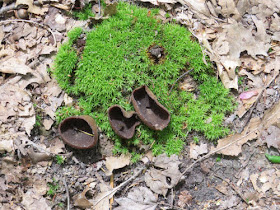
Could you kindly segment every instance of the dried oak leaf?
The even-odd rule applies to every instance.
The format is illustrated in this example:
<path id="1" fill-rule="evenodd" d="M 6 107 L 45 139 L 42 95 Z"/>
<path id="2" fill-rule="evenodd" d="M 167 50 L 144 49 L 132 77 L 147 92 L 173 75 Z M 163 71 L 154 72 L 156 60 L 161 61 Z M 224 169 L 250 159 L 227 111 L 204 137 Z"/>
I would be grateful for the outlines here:
<path id="1" fill-rule="evenodd" d="M 191 143 L 190 146 L 190 158 L 195 159 L 197 159 L 199 155 L 204 154 L 208 152 L 207 148 L 207 144 L 203 144 L 203 143 L 200 145 L 196 145 L 195 143 Z"/>
<path id="2" fill-rule="evenodd" d="M 162 168 L 162 170 L 157 169 L 153 168 L 146 172 L 145 177 L 145 181 L 147 185 L 153 192 L 164 195 L 165 196 L 168 190 L 177 184 L 181 176 L 181 172 L 179 171 L 179 167 L 180 161 L 178 160 L 178 156 L 174 155 L 170 156 L 172 157 L 167 157 L 166 154 L 162 154 L 155 158 L 155 163 L 153 164 L 157 167 Z"/>
<path id="3" fill-rule="evenodd" d="M 191 204 L 192 198 L 192 197 L 189 191 L 185 190 L 181 192 L 179 196 L 179 199 L 178 204 L 181 208 L 185 208 L 185 206 Z"/>
<path id="4" fill-rule="evenodd" d="M 248 125 L 241 134 L 235 134 L 222 139 L 218 140 L 218 144 L 216 148 L 214 148 L 212 147 L 211 151 L 219 149 L 239 139 L 241 139 L 240 140 L 236 142 L 222 150 L 216 153 L 233 156 L 237 156 L 241 153 L 242 149 L 242 145 L 246 143 L 247 141 L 252 140 L 258 137 L 259 131 L 259 129 L 258 129 L 261 123 L 261 120 L 258 118 L 252 118 L 249 123 Z"/>
<path id="5" fill-rule="evenodd" d="M 107 169 L 106 174 L 108 176 L 110 176 L 115 168 L 116 169 L 122 168 L 128 165 L 129 165 L 130 161 L 131 155 L 126 155 L 122 154 L 121 156 L 117 157 L 107 157 L 106 160 L 105 164 Z"/>
<path id="6" fill-rule="evenodd" d="M 152 193 L 152 191 L 145 187 L 140 187 L 136 188 L 133 188 L 133 190 L 129 192 L 127 197 L 123 197 L 115 199 L 116 201 L 119 205 L 115 210 L 128 210 L 132 209 L 143 210 L 152 210 L 156 209 L 157 205 L 157 196 Z"/>

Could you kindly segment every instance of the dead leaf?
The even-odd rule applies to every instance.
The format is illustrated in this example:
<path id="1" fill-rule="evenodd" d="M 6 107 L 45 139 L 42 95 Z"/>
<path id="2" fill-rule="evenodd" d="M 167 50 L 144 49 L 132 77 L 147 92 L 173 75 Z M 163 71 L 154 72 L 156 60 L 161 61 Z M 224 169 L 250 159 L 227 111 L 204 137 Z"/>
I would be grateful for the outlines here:
<path id="1" fill-rule="evenodd" d="M 157 196 L 152 193 L 152 191 L 145 187 L 136 187 L 138 188 L 134 188 L 128 193 L 127 197 L 123 197 L 115 199 L 115 201 L 120 205 L 116 208 L 113 209 L 120 210 L 129 210 L 133 209 L 142 210 L 155 210 L 157 206 L 157 200 L 158 200 Z"/>
<path id="2" fill-rule="evenodd" d="M 255 90 L 251 90 L 249 91 L 243 92 L 239 95 L 239 99 L 243 100 L 246 99 L 246 100 L 252 98 L 253 96 L 257 96 L 259 93 L 259 92 Z"/>
<path id="3" fill-rule="evenodd" d="M 192 197 L 189 191 L 185 190 L 183 192 L 182 190 L 179 196 L 179 199 L 178 204 L 183 210 L 185 207 L 190 205 L 192 201 Z"/>
<path id="4" fill-rule="evenodd" d="M 233 195 L 230 195 L 232 196 L 221 203 L 221 208 L 224 209 L 230 209 L 236 206 L 237 206 L 240 201 L 237 196 Z"/>
<path id="5" fill-rule="evenodd" d="M 40 7 L 33 4 L 33 0 L 17 0 L 16 3 L 15 7 L 16 5 L 16 7 L 20 5 L 27 5 L 28 7 L 28 12 L 38 15 L 44 15 L 44 13 L 48 11 L 48 7 Z"/>
<path id="6" fill-rule="evenodd" d="M 146 172 L 145 177 L 145 181 L 147 185 L 153 192 L 164 195 L 165 196 L 168 190 L 177 184 L 181 175 L 179 168 L 180 161 L 178 160 L 178 156 L 174 155 L 170 156 L 172 157 L 167 157 L 167 155 L 166 154 L 162 154 L 155 158 L 155 166 L 156 166 L 165 170 L 153 169 L 155 168 L 153 168 Z"/>
<path id="7" fill-rule="evenodd" d="M 0 43 L 1 43 L 4 37 L 4 32 L 2 26 L 0 26 Z"/>
<path id="8" fill-rule="evenodd" d="M 107 169 L 106 174 L 108 176 L 110 176 L 115 168 L 116 169 L 117 169 L 125 167 L 127 165 L 129 165 L 130 161 L 131 155 L 126 155 L 122 154 L 121 156 L 117 157 L 106 157 L 106 161 L 105 164 Z"/>
<path id="9" fill-rule="evenodd" d="M 238 156 L 241 152 L 242 145 L 248 141 L 254 139 L 258 137 L 259 131 L 258 129 L 261 123 L 260 119 L 258 118 L 252 118 L 249 123 L 248 125 L 241 134 L 235 134 L 227 137 L 223 139 L 218 140 L 218 144 L 216 148 L 214 148 L 212 147 L 211 151 L 221 148 L 226 145 L 230 144 L 230 143 L 236 141 L 234 140 L 240 139 L 240 141 L 236 142 L 233 144 L 222 150 L 216 153 L 233 156 Z"/>
<path id="10" fill-rule="evenodd" d="M 15 151 L 14 150 L 13 140 L 1 140 L 0 138 L 0 153 L 9 152 Z"/>
<path id="11" fill-rule="evenodd" d="M 14 57 L 11 58 L 5 61 L 0 64 L 0 72 L 4 73 L 15 74 L 21 74 L 26 75 L 27 73 L 31 73 L 33 70 L 24 63 L 26 62 L 18 58 Z"/>
<path id="12" fill-rule="evenodd" d="M 54 120 L 50 119 L 45 119 L 47 118 L 43 119 L 43 124 L 46 130 L 50 130 L 50 129 L 52 126 L 54 122 Z"/>
<path id="13" fill-rule="evenodd" d="M 51 141 L 50 150 L 50 152 L 56 154 L 63 153 L 65 146 L 63 142 L 58 137 L 54 139 Z"/>
<path id="14" fill-rule="evenodd" d="M 51 208 L 47 203 L 47 199 L 41 196 L 36 194 L 33 190 L 34 189 L 30 189 L 25 193 L 23 194 L 22 198 L 22 202 L 21 202 L 26 209 L 34 210 L 37 209 L 51 210 Z"/>
<path id="15" fill-rule="evenodd" d="M 51 155 L 47 153 L 35 152 L 34 151 L 32 148 L 30 148 L 27 153 L 28 153 L 28 154 L 30 158 L 33 163 L 38 163 L 38 162 L 50 160 L 52 157 Z"/>
<path id="16" fill-rule="evenodd" d="M 118 3 L 116 2 L 112 3 L 114 4 L 110 4 L 106 5 L 105 9 L 104 10 L 104 16 L 108 16 L 107 15 L 111 16 L 116 14 L 117 12 L 117 7 Z"/>
<path id="17" fill-rule="evenodd" d="M 86 187 L 83 191 L 83 192 L 77 195 L 76 195 L 73 197 L 74 201 L 74 206 L 76 206 L 84 209 L 87 208 L 89 208 L 94 204 L 88 200 L 85 195 L 89 189 L 89 187 Z"/>
<path id="18" fill-rule="evenodd" d="M 164 3 L 162 4 L 167 3 L 174 4 L 179 1 L 173 0 L 140 0 L 143 2 L 149 2 L 153 4 L 158 6 L 159 4 L 160 3 Z"/>
<path id="19" fill-rule="evenodd" d="M 204 154 L 208 152 L 207 148 L 207 144 L 203 144 L 203 142 L 201 145 L 197 145 L 194 143 L 190 143 L 190 158 L 195 159 L 197 159 L 199 155 Z"/>

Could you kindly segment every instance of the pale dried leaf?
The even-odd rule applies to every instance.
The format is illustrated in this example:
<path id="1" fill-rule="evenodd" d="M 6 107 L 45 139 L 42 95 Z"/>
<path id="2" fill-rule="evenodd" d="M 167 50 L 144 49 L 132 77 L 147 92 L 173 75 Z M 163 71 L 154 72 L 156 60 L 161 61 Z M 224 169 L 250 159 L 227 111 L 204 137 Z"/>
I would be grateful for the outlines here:
<path id="1" fill-rule="evenodd" d="M 54 120 L 50 119 L 45 119 L 47 118 L 43 119 L 43 126 L 44 126 L 46 130 L 50 130 L 50 129 L 52 126 L 54 122 Z"/>
<path id="2" fill-rule="evenodd" d="M 124 197 L 115 199 L 116 201 L 119 205 L 117 208 L 114 209 L 118 210 L 128 210 L 132 209 L 143 210 L 152 210 L 156 209 L 157 205 L 157 196 L 155 196 L 152 192 L 152 191 L 145 187 L 139 187 L 137 188 L 133 188 L 133 190 L 129 192 L 127 197 Z"/>
<path id="3" fill-rule="evenodd" d="M 25 208 L 26 209 L 34 210 L 38 209 L 51 210 L 51 208 L 52 207 L 48 206 L 46 198 L 43 197 L 36 194 L 33 190 L 34 189 L 30 189 L 25 193 L 23 194 L 22 198 L 22 202 L 21 202 Z"/>
<path id="4" fill-rule="evenodd" d="M 107 169 L 106 174 L 108 176 L 110 176 L 115 168 L 116 169 L 122 168 L 128 165 L 129 165 L 130 161 L 131 155 L 126 155 L 122 154 L 121 156 L 117 157 L 106 157 L 106 161 L 105 164 Z"/>
<path id="5" fill-rule="evenodd" d="M 31 73 L 33 70 L 29 67 L 26 65 L 25 66 L 25 61 L 22 60 L 15 57 L 13 57 L 5 61 L 0 64 L 0 72 L 4 73 L 15 74 L 17 73 L 20 74 L 26 75 L 27 73 Z"/>
<path id="6" fill-rule="evenodd" d="M 58 138 L 56 138 L 52 140 L 50 147 L 50 152 L 56 154 L 62 153 L 64 150 L 65 146 L 63 142 Z"/>
<path id="7" fill-rule="evenodd" d="M 1 43 L 4 37 L 4 33 L 3 28 L 4 27 L 0 26 L 0 43 Z"/>
<path id="8" fill-rule="evenodd" d="M 280 137 L 279 139 L 280 133 L 280 128 L 276 126 L 271 125 L 270 127 L 269 127 L 261 133 L 262 139 L 266 142 L 268 147 L 273 147 L 279 150 L 280 148 Z"/>
<path id="9" fill-rule="evenodd" d="M 16 6 L 23 5 L 27 5 L 28 7 L 28 12 L 38 15 L 44 15 L 44 13 L 48 11 L 48 7 L 40 7 L 33 4 L 33 0 L 17 0 L 16 2 Z"/>
<path id="10" fill-rule="evenodd" d="M 223 139 L 218 140 L 218 144 L 216 148 L 212 148 L 212 151 L 220 148 L 231 143 L 238 139 L 240 139 L 240 141 L 236 142 L 233 144 L 222 150 L 216 153 L 233 156 L 237 156 L 241 153 L 242 145 L 247 142 L 247 141 L 252 140 L 258 137 L 259 132 L 258 128 L 261 122 L 259 118 L 252 118 L 249 123 L 249 124 L 244 130 L 241 134 L 235 134 L 230 136 Z"/>
<path id="11" fill-rule="evenodd" d="M 168 3 L 173 4 L 177 2 L 176 0 L 140 0 L 143 2 L 149 2 L 155 5 L 159 5 L 159 3 Z"/>
<path id="12" fill-rule="evenodd" d="M 9 152 L 15 151 L 14 150 L 13 140 L 0 140 L 0 153 Z"/>
<path id="13" fill-rule="evenodd" d="M 163 170 L 155 169 L 153 168 L 146 172 L 145 177 L 145 181 L 147 185 L 153 192 L 164 195 L 165 196 L 168 190 L 169 189 L 175 186 L 178 182 L 181 175 L 179 168 L 180 161 L 179 161 L 177 156 L 175 155 L 170 156 L 172 157 L 167 157 L 166 154 L 162 154 L 160 158 L 158 155 L 156 162 L 155 160 L 155 166 L 160 167 L 158 168 L 163 168 Z"/>
<path id="14" fill-rule="evenodd" d="M 251 90 L 249 91 L 243 92 L 239 95 L 239 99 L 243 100 L 246 99 L 246 100 L 252 98 L 253 96 L 257 96 L 259 93 L 259 92 L 255 90 Z"/>
<path id="15" fill-rule="evenodd" d="M 196 145 L 195 143 L 191 143 L 190 146 L 190 158 L 195 159 L 197 159 L 199 155 L 204 154 L 208 152 L 207 148 L 207 144 L 203 144 L 203 143 L 200 145 Z"/>

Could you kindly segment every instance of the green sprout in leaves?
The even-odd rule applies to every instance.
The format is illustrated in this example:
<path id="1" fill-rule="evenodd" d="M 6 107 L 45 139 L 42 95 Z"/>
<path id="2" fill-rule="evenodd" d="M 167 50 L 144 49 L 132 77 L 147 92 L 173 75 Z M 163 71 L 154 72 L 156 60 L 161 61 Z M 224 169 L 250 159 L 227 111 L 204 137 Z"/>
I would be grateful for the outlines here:
<path id="1" fill-rule="evenodd" d="M 47 195 L 52 196 L 54 196 L 59 188 L 59 186 L 58 181 L 56 181 L 53 177 L 53 182 L 52 183 L 48 183 L 49 190 L 47 191 Z"/>
<path id="2" fill-rule="evenodd" d="M 61 165 L 65 162 L 65 158 L 63 156 L 57 155 L 55 156 L 57 163 L 57 164 Z"/>

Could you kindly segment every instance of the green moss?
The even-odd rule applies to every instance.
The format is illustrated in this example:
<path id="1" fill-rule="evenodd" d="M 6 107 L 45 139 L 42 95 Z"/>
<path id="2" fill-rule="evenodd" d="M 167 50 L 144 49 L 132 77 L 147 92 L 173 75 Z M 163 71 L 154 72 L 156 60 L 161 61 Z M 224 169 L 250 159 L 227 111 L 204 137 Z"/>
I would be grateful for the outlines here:
<path id="1" fill-rule="evenodd" d="M 82 9 L 84 10 L 78 11 L 74 11 L 72 12 L 73 16 L 79 19 L 80 20 L 86 20 L 90 17 L 94 17 L 95 15 L 92 11 L 92 4 L 88 4 Z"/>
<path id="2" fill-rule="evenodd" d="M 224 128 L 222 122 L 225 114 L 233 109 L 232 100 L 229 93 L 215 77 L 212 66 L 203 62 L 203 56 L 199 44 L 191 40 L 191 35 L 186 28 L 172 23 L 164 24 L 154 17 L 159 10 L 149 10 L 123 3 L 118 4 L 118 13 L 114 16 L 103 22 L 87 34 L 86 44 L 83 53 L 79 57 L 74 47 L 81 30 L 77 29 L 68 33 L 69 41 L 61 46 L 55 60 L 55 69 L 54 74 L 60 85 L 67 93 L 79 98 L 80 111 L 72 108 L 63 108 L 58 111 L 58 122 L 71 114 L 88 114 L 92 116 L 102 131 L 115 142 L 115 153 L 122 153 L 133 152 L 136 158 L 140 151 L 134 149 L 141 144 L 150 145 L 155 155 L 165 152 L 169 154 L 179 154 L 183 148 L 187 131 L 183 129 L 187 123 L 187 129 L 202 132 L 208 139 L 213 140 L 228 133 L 228 129 Z M 134 110 L 129 98 L 133 90 L 143 84 L 147 85 L 158 98 L 159 102 L 165 106 L 171 113 L 171 123 L 162 131 L 153 131 L 143 125 L 138 126 L 134 138 L 129 141 L 124 141 L 117 137 L 110 126 L 107 115 L 107 109 L 112 105 L 117 104 L 128 110 Z M 198 83 L 200 94 L 196 100 L 193 95 L 184 91 L 176 90 L 178 83 L 169 95 L 169 89 L 179 76 L 189 69 L 194 69 L 191 74 Z M 162 46 L 165 51 L 165 57 L 156 65 L 148 55 L 148 48 L 154 45 Z"/>

